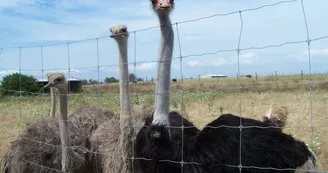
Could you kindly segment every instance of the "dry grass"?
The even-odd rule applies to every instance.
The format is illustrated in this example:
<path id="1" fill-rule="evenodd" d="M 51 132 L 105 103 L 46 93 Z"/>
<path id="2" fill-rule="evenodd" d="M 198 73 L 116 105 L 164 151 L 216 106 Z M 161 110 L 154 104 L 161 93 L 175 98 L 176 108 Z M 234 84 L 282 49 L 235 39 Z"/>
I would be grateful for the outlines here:
<path id="1" fill-rule="evenodd" d="M 314 87 L 313 94 L 313 106 L 312 113 L 313 117 L 312 121 L 316 127 L 313 131 L 313 146 L 311 142 L 311 135 L 310 126 L 311 122 L 309 93 L 306 86 L 290 87 L 295 85 L 269 86 L 264 82 L 259 82 L 260 89 L 244 91 L 242 95 L 241 103 L 242 107 L 242 116 L 260 119 L 273 103 L 286 106 L 289 111 L 289 117 L 284 132 L 290 133 L 306 142 L 316 153 L 324 169 L 328 171 L 328 130 L 327 126 L 328 122 L 328 84 L 319 84 Z M 173 84 L 172 88 L 176 87 L 171 94 L 171 107 L 187 113 L 188 118 L 196 124 L 200 128 L 223 113 L 232 113 L 240 116 L 240 108 L 239 104 L 240 98 L 238 90 L 234 89 L 223 90 L 215 84 L 209 82 L 201 87 L 198 84 L 187 83 L 185 80 L 185 84 Z M 32 96 L 34 97 L 10 98 L 0 99 L 0 132 L 1 136 L 0 147 L 0 157 L 2 157 L 7 149 L 12 139 L 27 126 L 25 125 L 32 122 L 41 117 L 49 116 L 50 106 L 50 97 Z M 119 111 L 119 94 L 110 92 L 116 92 L 119 90 L 114 90 L 102 89 L 107 93 L 98 95 L 86 93 L 81 95 L 70 95 L 69 108 L 70 113 L 80 106 L 88 105 L 93 106 L 97 106 L 115 111 Z M 154 86 L 151 84 L 137 84 L 138 91 L 143 92 L 132 95 L 132 99 L 134 103 L 145 104 L 149 105 L 153 104 L 154 98 L 153 94 L 148 92 L 153 90 Z M 210 85 L 216 85 L 216 91 L 209 91 L 187 92 L 188 88 L 192 85 L 198 85 L 194 90 L 200 90 L 211 89 Z M 223 85 L 238 85 L 227 81 Z M 92 87 L 87 86 L 89 92 L 93 91 Z M 185 90 L 185 92 L 176 92 L 174 91 Z M 109 85 L 104 85 L 97 88 L 106 87 Z M 286 81 L 292 83 L 296 81 Z M 133 91 L 137 90 L 134 87 Z"/>
<path id="2" fill-rule="evenodd" d="M 291 75 L 289 76 L 279 76 L 278 79 L 274 76 L 260 76 L 256 79 L 254 76 L 252 79 L 246 78 L 240 78 L 239 82 L 236 78 L 228 78 L 206 79 L 185 79 L 183 82 L 179 81 L 171 84 L 171 91 L 175 92 L 180 90 L 187 91 L 211 90 L 216 89 L 222 89 L 224 90 L 229 89 L 234 90 L 238 90 L 239 84 L 247 91 L 264 91 L 269 90 L 286 91 L 302 89 L 306 89 L 309 85 L 308 79 L 303 75 L 303 79 L 298 75 Z M 119 83 L 114 83 L 112 84 L 83 85 L 83 91 L 86 93 L 119 93 Z M 155 82 L 139 82 L 141 83 L 131 85 L 131 91 L 141 93 L 154 92 L 155 86 Z M 322 74 L 318 74 L 312 76 L 314 83 L 313 87 L 320 89 L 328 89 L 328 75 Z"/>

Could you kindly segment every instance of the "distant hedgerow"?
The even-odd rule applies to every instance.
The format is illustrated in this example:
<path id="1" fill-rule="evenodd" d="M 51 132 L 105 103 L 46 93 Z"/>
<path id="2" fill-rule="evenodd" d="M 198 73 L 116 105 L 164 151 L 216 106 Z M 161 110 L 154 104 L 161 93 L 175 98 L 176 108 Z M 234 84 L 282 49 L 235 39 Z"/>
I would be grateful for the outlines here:
<path id="1" fill-rule="evenodd" d="M 40 87 L 36 80 L 37 79 L 32 76 L 30 76 L 22 74 L 17 73 L 13 73 L 4 77 L 1 83 L 0 90 L 1 88 L 0 95 L 5 96 L 19 96 L 20 94 L 20 90 L 26 92 L 22 92 L 21 95 L 31 95 L 31 93 L 35 93 L 39 91 L 40 91 Z M 20 84 L 21 82 L 21 86 Z"/>

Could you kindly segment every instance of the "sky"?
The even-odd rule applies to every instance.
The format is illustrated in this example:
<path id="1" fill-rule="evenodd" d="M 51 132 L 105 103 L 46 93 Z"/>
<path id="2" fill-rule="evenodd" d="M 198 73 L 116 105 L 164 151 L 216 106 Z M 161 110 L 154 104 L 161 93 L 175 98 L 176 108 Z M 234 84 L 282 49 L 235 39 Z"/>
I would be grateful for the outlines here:
<path id="1" fill-rule="evenodd" d="M 0 0 L 0 80 L 4 76 L 20 70 L 25 74 L 32 75 L 38 79 L 45 77 L 46 72 L 63 72 L 71 77 L 98 80 L 98 68 L 100 81 L 107 77 L 118 77 L 118 52 L 116 42 L 112 39 L 108 38 L 110 26 L 125 24 L 130 32 L 128 47 L 129 71 L 140 77 L 149 79 L 156 76 L 156 72 L 160 38 L 158 18 L 150 8 L 150 0 L 123 0 L 119 1 L 109 0 Z M 270 75 L 276 71 L 280 74 L 300 73 L 300 71 L 309 72 L 308 46 L 307 41 L 307 31 L 305 25 L 301 1 L 281 3 L 277 5 L 264 7 L 257 10 L 245 10 L 269 4 L 274 4 L 282 0 L 201 0 L 175 0 L 175 8 L 170 17 L 172 22 L 178 24 L 173 26 L 175 33 L 175 39 L 171 72 L 171 78 L 181 78 L 181 74 L 186 78 L 207 74 L 222 74 L 235 77 L 238 71 L 242 74 L 251 74 Z M 310 40 L 328 36 L 327 9 L 328 0 L 304 0 L 304 4 Z M 312 73 L 328 73 L 328 37 L 310 42 L 311 63 Z M 288 44 L 278 47 L 272 47 L 268 45 L 278 45 L 290 42 L 301 42 L 302 43 Z M 190 22 L 183 22 L 209 16 L 213 17 Z M 240 37 L 239 67 L 237 49 Z M 228 13 L 238 11 L 230 15 L 214 15 Z M 252 49 L 252 48 L 269 46 L 264 49 Z M 227 53 L 218 50 L 233 50 Z M 241 18 L 243 24 L 241 36 Z M 182 55 L 182 60 L 178 59 Z M 132 65 L 136 61 L 136 66 Z M 142 30 L 146 28 L 152 29 Z"/>

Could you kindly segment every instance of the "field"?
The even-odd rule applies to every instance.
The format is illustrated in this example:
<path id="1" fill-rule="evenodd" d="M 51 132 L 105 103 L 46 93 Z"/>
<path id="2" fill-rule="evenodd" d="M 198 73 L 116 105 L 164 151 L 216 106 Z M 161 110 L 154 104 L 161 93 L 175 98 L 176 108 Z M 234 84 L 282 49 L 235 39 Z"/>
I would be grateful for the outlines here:
<path id="1" fill-rule="evenodd" d="M 313 131 L 313 144 L 311 141 L 311 117 L 308 81 L 304 76 L 303 80 L 300 75 L 290 76 L 279 76 L 278 81 L 276 76 L 262 77 L 258 77 L 258 80 L 244 78 L 237 81 L 236 78 L 216 79 L 188 79 L 183 82 L 179 81 L 171 84 L 171 108 L 181 111 L 186 113 L 187 118 L 200 128 L 223 113 L 232 113 L 240 116 L 240 92 L 241 94 L 241 108 L 242 116 L 260 119 L 272 104 L 277 104 L 287 106 L 289 113 L 289 118 L 286 126 L 284 132 L 289 133 L 303 140 L 315 151 L 324 170 L 328 170 L 328 116 L 327 112 L 328 108 L 328 75 L 321 74 L 313 76 L 314 83 L 312 89 L 312 120 L 315 127 Z M 9 97 L 0 99 L 0 132 L 1 136 L 0 147 L 0 158 L 4 155 L 11 140 L 29 124 L 42 118 L 49 116 L 50 108 L 50 97 L 46 94 L 26 97 Z M 73 112 L 77 107 L 85 105 L 93 105 L 117 111 L 119 110 L 118 84 L 101 84 L 99 85 L 89 85 L 83 86 L 83 93 L 79 94 L 72 94 L 69 99 L 69 113 Z M 152 105 L 154 100 L 154 84 L 145 82 L 132 85 L 132 99 L 134 104 L 141 104 Z M 241 90 L 237 87 L 242 86 Z"/>

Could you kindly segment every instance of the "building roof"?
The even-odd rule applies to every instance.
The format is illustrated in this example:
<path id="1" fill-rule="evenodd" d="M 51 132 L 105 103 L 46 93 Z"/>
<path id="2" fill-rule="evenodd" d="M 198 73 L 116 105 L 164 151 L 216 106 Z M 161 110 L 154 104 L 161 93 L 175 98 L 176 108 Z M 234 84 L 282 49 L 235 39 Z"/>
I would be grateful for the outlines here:
<path id="1" fill-rule="evenodd" d="M 225 76 L 227 75 L 219 74 L 205 74 L 203 75 L 200 76 Z"/>
<path id="2" fill-rule="evenodd" d="M 46 78 L 42 78 L 44 79 L 37 79 L 37 82 L 48 82 L 48 79 Z M 81 79 L 71 78 L 66 79 L 69 81 L 83 81 Z"/>

